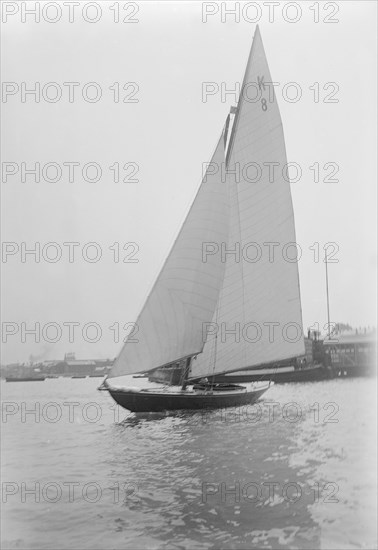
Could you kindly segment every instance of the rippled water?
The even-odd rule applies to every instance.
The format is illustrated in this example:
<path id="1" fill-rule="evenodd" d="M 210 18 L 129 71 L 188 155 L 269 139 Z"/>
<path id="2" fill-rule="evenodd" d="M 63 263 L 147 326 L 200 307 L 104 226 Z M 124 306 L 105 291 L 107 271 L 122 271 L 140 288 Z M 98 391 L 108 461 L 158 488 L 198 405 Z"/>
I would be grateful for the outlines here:
<path id="1" fill-rule="evenodd" d="M 237 410 L 233 409 L 212 412 L 138 418 L 116 407 L 106 392 L 95 392 L 101 379 L 59 379 L 42 382 L 2 383 L 3 409 L 2 429 L 3 441 L 2 479 L 3 501 L 3 548 L 74 549 L 234 549 L 242 548 L 339 549 L 376 547 L 375 408 L 375 379 L 334 379 L 315 383 L 276 385 L 265 394 L 257 406 Z"/>

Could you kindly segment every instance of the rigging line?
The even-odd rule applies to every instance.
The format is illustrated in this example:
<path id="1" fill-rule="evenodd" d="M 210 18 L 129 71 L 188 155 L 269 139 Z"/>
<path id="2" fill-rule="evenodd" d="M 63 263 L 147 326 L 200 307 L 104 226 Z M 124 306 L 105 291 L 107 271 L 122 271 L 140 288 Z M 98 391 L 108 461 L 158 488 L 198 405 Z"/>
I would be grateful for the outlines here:
<path id="1" fill-rule="evenodd" d="M 254 49 L 254 35 L 243 79 L 243 83 L 241 88 L 241 92 L 239 96 L 232 127 L 228 148 L 226 152 L 226 174 L 227 174 L 230 163 L 233 157 L 235 143 L 235 139 L 239 123 L 241 110 L 243 103 L 243 91 L 245 87 L 248 75 L 248 70 L 250 66 Z M 235 190 L 237 202 L 238 224 L 240 244 L 242 239 L 241 236 L 240 203 L 240 199 L 238 189 L 238 185 L 235 179 Z M 241 261 L 242 290 L 243 304 L 243 322 L 245 327 L 245 285 L 243 265 Z M 246 363 L 246 348 L 243 342 L 244 365 Z"/>
<path id="2" fill-rule="evenodd" d="M 214 360 L 212 376 L 212 380 L 211 384 L 213 385 L 214 383 L 215 373 L 217 354 L 217 347 L 218 329 L 219 331 L 218 322 L 218 318 L 220 302 L 220 300 L 219 298 L 216 312 L 216 316 L 215 318 L 217 330 L 215 337 L 214 352 Z"/>
<path id="3" fill-rule="evenodd" d="M 235 111 L 235 115 L 230 136 L 228 148 L 226 154 L 226 171 L 228 166 L 234 146 L 235 136 L 239 123 L 241 107 L 242 105 L 243 92 L 245 88 L 247 81 L 248 75 L 248 71 L 251 64 L 254 48 L 254 42 L 256 31 L 255 32 L 252 42 L 244 75 L 240 93 Z M 256 29 L 258 31 L 258 25 Z"/>
<path id="4" fill-rule="evenodd" d="M 243 264 L 243 258 L 240 258 L 241 269 L 242 287 L 242 299 L 243 321 L 243 330 L 247 322 L 246 321 L 245 317 L 246 315 L 245 288 L 245 284 Z M 238 185 L 235 180 L 235 189 L 237 201 L 238 224 L 240 244 L 241 246 L 242 244 L 241 221 L 240 216 L 240 200 L 238 188 Z M 244 365 L 246 365 L 246 346 L 243 340 L 243 351 Z"/>
<path id="5" fill-rule="evenodd" d="M 221 290 L 220 291 L 218 298 L 216 311 L 215 316 L 215 318 L 217 330 L 215 337 L 214 350 L 214 361 L 212 375 L 212 379 L 211 384 L 214 385 L 215 373 L 216 364 L 218 347 L 217 344 L 218 334 L 219 328 L 218 323 L 219 315 L 219 311 L 223 295 L 223 287 L 224 283 L 225 273 L 224 274 L 223 281 Z M 229 201 L 231 202 L 230 199 L 230 195 L 231 193 L 230 186 L 228 190 Z M 231 217 L 231 210 L 232 204 L 230 204 L 230 219 Z M 229 183 L 226 176 L 226 182 L 229 187 Z M 226 174 L 227 172 L 227 166 L 226 168 Z M 225 270 L 226 272 L 226 268 L 225 266 Z"/>
<path id="6" fill-rule="evenodd" d="M 325 262 L 326 283 L 326 290 L 327 306 L 327 310 L 328 330 L 328 338 L 330 341 L 331 337 L 330 318 L 329 295 L 328 276 L 328 264 L 327 251 L 327 247 L 325 247 L 325 258 L 324 262 Z"/>
<path id="7" fill-rule="evenodd" d="M 143 305 L 136 320 L 137 325 L 140 320 L 145 313 L 149 304 L 151 297 L 158 286 L 162 279 L 162 275 L 172 255 L 177 243 L 182 235 L 187 223 L 190 219 L 190 215 L 193 210 L 199 196 L 204 187 L 204 177 L 203 177 L 188 211 L 172 244 L 156 278 L 148 293 Z M 125 353 L 127 341 L 125 342 L 114 362 L 113 366 L 116 367 L 123 357 Z M 219 145 L 220 140 L 223 139 L 223 128 L 222 133 L 218 141 L 211 158 L 213 159 Z"/>

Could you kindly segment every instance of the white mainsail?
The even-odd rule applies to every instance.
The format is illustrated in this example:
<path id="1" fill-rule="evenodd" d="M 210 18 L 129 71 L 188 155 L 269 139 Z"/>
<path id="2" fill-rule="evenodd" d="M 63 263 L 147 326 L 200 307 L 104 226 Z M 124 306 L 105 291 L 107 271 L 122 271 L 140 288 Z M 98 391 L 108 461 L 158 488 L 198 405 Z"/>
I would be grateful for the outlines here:
<path id="1" fill-rule="evenodd" d="M 143 372 L 201 352 L 204 346 L 204 342 L 202 331 L 204 323 L 211 321 L 216 307 L 226 265 L 217 254 L 203 262 L 203 242 L 221 243 L 228 240 L 230 216 L 229 211 L 229 190 L 226 182 L 222 181 L 221 168 L 225 163 L 224 138 L 223 131 L 211 161 L 211 162 L 188 214 L 165 263 L 154 285 L 136 322 L 137 331 L 130 335 L 116 360 L 108 377 L 112 378 L 134 373 Z"/>
<path id="2" fill-rule="evenodd" d="M 226 270 L 217 308 L 212 321 L 203 353 L 192 361 L 191 377 L 228 372 L 297 356 L 304 353 L 304 345 L 298 269 L 298 264 L 295 260 L 295 230 L 290 185 L 286 171 L 287 162 L 282 124 L 269 70 L 260 34 L 257 27 L 249 58 L 241 92 L 227 156 L 228 181 L 232 195 L 230 233 L 226 250 L 240 252 L 240 257 L 230 254 L 225 255 Z M 236 186 L 231 184 L 235 179 L 234 170 L 241 177 Z M 268 168 L 274 169 L 274 178 Z"/>

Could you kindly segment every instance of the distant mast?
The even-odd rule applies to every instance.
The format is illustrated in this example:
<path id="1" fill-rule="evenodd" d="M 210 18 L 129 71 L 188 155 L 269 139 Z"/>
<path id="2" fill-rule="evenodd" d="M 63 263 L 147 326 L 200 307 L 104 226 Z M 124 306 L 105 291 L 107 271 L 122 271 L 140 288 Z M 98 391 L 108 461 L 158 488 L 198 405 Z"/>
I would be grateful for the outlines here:
<path id="1" fill-rule="evenodd" d="M 330 341 L 331 337 L 331 331 L 330 318 L 329 297 L 329 293 L 328 274 L 328 270 L 327 251 L 327 247 L 325 247 L 325 263 L 326 283 L 326 289 L 327 309 L 328 329 L 328 338 Z"/>

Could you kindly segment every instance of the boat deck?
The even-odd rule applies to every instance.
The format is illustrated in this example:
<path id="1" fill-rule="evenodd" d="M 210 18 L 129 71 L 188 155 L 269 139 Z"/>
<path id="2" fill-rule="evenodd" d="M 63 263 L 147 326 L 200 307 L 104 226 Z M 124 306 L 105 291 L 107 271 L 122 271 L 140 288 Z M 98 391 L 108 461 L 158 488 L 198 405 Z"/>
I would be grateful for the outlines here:
<path id="1" fill-rule="evenodd" d="M 246 383 L 241 386 L 233 388 L 220 390 L 208 388 L 208 389 L 195 388 L 194 384 L 190 384 L 183 390 L 181 386 L 173 385 L 164 385 L 160 383 L 149 381 L 147 377 L 131 376 L 133 375 L 116 378 L 108 380 L 106 383 L 110 390 L 116 391 L 138 393 L 145 393 L 157 395 L 161 394 L 164 395 L 170 394 L 171 395 L 207 395 L 216 393 L 224 395 L 235 395 L 235 393 L 246 393 L 255 390 L 257 391 L 270 385 L 266 382 L 254 382 Z"/>

